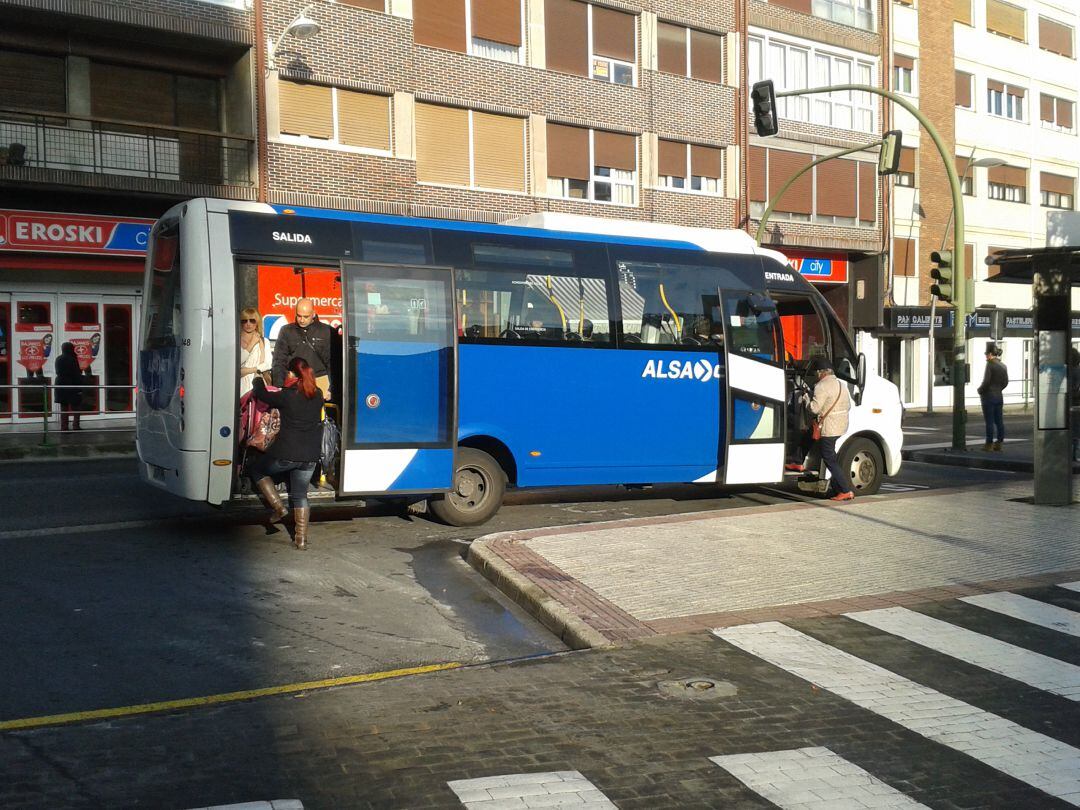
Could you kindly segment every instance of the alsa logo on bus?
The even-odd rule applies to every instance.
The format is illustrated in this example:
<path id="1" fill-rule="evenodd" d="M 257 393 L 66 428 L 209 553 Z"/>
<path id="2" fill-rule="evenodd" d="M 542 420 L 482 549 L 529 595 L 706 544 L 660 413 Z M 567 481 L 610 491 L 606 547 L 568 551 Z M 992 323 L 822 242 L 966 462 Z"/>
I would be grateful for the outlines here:
<path id="1" fill-rule="evenodd" d="M 277 242 L 284 242 L 295 243 L 312 244 L 311 236 L 303 233 L 292 233 L 273 231 L 272 236 L 273 240 Z"/>
<path id="2" fill-rule="evenodd" d="M 700 359 L 696 361 L 664 360 L 651 360 L 650 359 L 646 364 L 640 377 L 644 378 L 667 379 L 671 380 L 682 379 L 695 379 L 702 382 L 721 378 L 721 365 L 704 359 Z"/>

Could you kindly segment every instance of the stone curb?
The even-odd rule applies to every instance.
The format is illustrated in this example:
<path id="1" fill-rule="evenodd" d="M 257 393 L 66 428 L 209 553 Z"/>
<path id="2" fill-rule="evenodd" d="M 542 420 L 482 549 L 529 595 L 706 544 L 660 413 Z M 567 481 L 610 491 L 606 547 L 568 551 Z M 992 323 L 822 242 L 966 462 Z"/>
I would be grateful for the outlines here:
<path id="1" fill-rule="evenodd" d="M 469 546 L 467 562 L 481 574 L 495 585 L 498 589 L 559 637 L 561 641 L 573 649 L 584 649 L 612 647 L 612 642 L 514 568 L 500 556 L 493 547 L 494 539 L 500 535 L 488 535 L 476 539 Z"/>
<path id="2" fill-rule="evenodd" d="M 1030 473 L 1034 473 L 1034 461 L 1023 459 L 997 458 L 980 455 L 962 454 L 955 454 L 943 451 L 932 451 L 919 450 L 901 452 L 904 460 L 967 468 Z M 1080 472 L 1080 464 L 1073 464 L 1074 473 Z"/>

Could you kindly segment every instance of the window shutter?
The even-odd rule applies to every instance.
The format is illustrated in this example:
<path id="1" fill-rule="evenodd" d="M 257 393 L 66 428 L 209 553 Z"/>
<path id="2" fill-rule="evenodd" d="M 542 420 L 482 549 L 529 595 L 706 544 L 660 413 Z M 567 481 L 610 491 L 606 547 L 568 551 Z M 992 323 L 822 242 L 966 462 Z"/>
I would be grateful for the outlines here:
<path id="1" fill-rule="evenodd" d="M 859 161 L 858 166 L 859 192 L 859 221 L 872 222 L 876 221 L 877 203 L 876 199 L 877 181 L 877 166 L 872 163 Z"/>
<path id="2" fill-rule="evenodd" d="M 469 154 L 468 111 L 460 109 L 420 103 L 415 104 L 416 127 L 416 147 L 417 177 L 419 181 L 465 186 L 470 185 Z"/>
<path id="3" fill-rule="evenodd" d="M 687 145 L 683 143 L 659 139 L 658 173 L 662 176 L 686 177 L 687 168 L 686 157 Z"/>
<path id="4" fill-rule="evenodd" d="M 806 14 L 811 14 L 811 0 L 772 0 L 771 4 L 785 7 Z"/>
<path id="5" fill-rule="evenodd" d="M 636 17 L 630 14 L 598 6 L 592 6 L 593 51 L 597 55 L 632 63 L 636 62 L 635 45 Z"/>
<path id="6" fill-rule="evenodd" d="M 905 276 L 909 277 L 915 275 L 915 244 L 914 240 L 903 238 L 894 238 L 893 243 L 894 254 L 892 260 L 893 272 L 895 276 Z"/>
<path id="7" fill-rule="evenodd" d="M 766 202 L 768 198 L 766 194 L 766 170 L 767 150 L 761 147 L 750 146 L 748 153 L 748 191 L 751 202 Z"/>
<path id="8" fill-rule="evenodd" d="M 1060 126 L 1071 130 L 1073 127 L 1073 103 L 1062 99 L 1056 99 L 1056 123 Z"/>
<path id="9" fill-rule="evenodd" d="M 1040 172 L 1040 190 L 1044 192 L 1072 195 L 1074 188 L 1074 182 L 1073 178 L 1053 174 L 1045 172 Z"/>
<path id="10" fill-rule="evenodd" d="M 0 50 L 0 105 L 9 108 L 48 112 L 66 112 L 66 67 L 64 58 Z"/>
<path id="11" fill-rule="evenodd" d="M 810 163 L 812 159 L 809 155 L 770 148 L 768 152 L 769 168 L 768 193 L 771 200 L 789 178 Z M 812 172 L 807 172 L 786 191 L 775 207 L 776 211 L 806 214 L 812 214 L 813 192 Z"/>
<path id="12" fill-rule="evenodd" d="M 822 163 L 816 169 L 817 176 L 816 207 L 817 213 L 825 216 L 856 217 L 857 163 L 851 160 L 833 160 Z"/>
<path id="13" fill-rule="evenodd" d="M 95 62 L 91 62 L 90 78 L 91 82 L 91 114 L 96 117 L 124 120 L 132 120 L 165 126 L 175 126 L 175 76 L 164 72 Z"/>
<path id="14" fill-rule="evenodd" d="M 986 0 L 986 24 L 988 30 L 1021 41 L 1026 41 L 1025 24 L 1025 13 L 1024 9 L 996 0 Z"/>
<path id="15" fill-rule="evenodd" d="M 413 13 L 414 41 L 419 44 L 461 52 L 467 52 L 465 16 L 465 0 L 413 0 Z"/>
<path id="16" fill-rule="evenodd" d="M 387 151 L 390 150 L 390 97 L 337 89 L 338 127 L 339 141 L 343 144 Z"/>
<path id="17" fill-rule="evenodd" d="M 1007 92 L 1010 94 L 1023 99 L 1026 95 L 1026 89 L 1010 85 L 1007 85 Z"/>
<path id="18" fill-rule="evenodd" d="M 585 76 L 589 75 L 589 50 L 586 5 L 575 0 L 545 0 L 546 64 L 548 69 Z"/>
<path id="19" fill-rule="evenodd" d="M 1040 16 L 1039 21 L 1039 46 L 1044 49 L 1072 58 L 1073 54 L 1073 29 L 1068 26 Z"/>
<path id="20" fill-rule="evenodd" d="M 974 245 L 969 243 L 965 243 L 964 248 L 964 256 L 965 278 L 969 279 L 973 278 L 974 258 Z"/>
<path id="21" fill-rule="evenodd" d="M 176 126 L 217 132 L 221 130 L 221 124 L 219 116 L 219 80 L 202 77 L 176 76 Z"/>
<path id="22" fill-rule="evenodd" d="M 594 130 L 594 161 L 596 166 L 600 166 L 629 171 L 636 171 L 636 137 L 631 135 Z"/>
<path id="23" fill-rule="evenodd" d="M 487 40 L 520 47 L 522 42 L 521 0 L 472 0 L 472 36 Z"/>
<path id="24" fill-rule="evenodd" d="M 988 79 L 987 84 L 988 90 L 993 91 L 1000 92 L 1004 93 L 1005 87 L 1004 83 L 996 80 Z"/>
<path id="25" fill-rule="evenodd" d="M 279 86 L 280 130 L 282 134 L 303 135 L 326 139 L 333 139 L 333 113 L 330 87 L 280 80 Z"/>
<path id="26" fill-rule="evenodd" d="M 1005 170 L 1006 184 L 1011 186 L 1022 187 L 1026 188 L 1028 183 L 1027 169 L 1020 167 L 1003 167 Z"/>
<path id="27" fill-rule="evenodd" d="M 335 0 L 338 4 L 375 11 L 380 12 L 385 12 L 385 0 Z"/>
<path id="28" fill-rule="evenodd" d="M 567 126 L 548 122 L 547 127 L 547 150 L 548 176 L 588 181 L 592 174 L 589 162 L 589 130 L 583 128 Z"/>
<path id="29" fill-rule="evenodd" d="M 899 171 L 907 173 L 915 173 L 916 169 L 916 149 L 911 147 L 901 147 L 901 152 L 898 167 Z"/>
<path id="30" fill-rule="evenodd" d="M 722 150 L 718 148 L 699 145 L 691 145 L 691 175 L 719 179 L 721 175 L 722 157 Z"/>
<path id="31" fill-rule="evenodd" d="M 994 166 L 988 168 L 988 181 L 997 184 L 1008 184 L 1007 166 Z"/>
<path id="32" fill-rule="evenodd" d="M 971 0 L 954 0 L 954 20 L 970 26 L 972 25 Z"/>
<path id="33" fill-rule="evenodd" d="M 1055 122 L 1055 98 L 1042 92 L 1040 95 L 1040 120 L 1048 122 Z"/>
<path id="34" fill-rule="evenodd" d="M 686 46 L 687 28 L 659 21 L 657 28 L 658 48 L 658 67 L 659 71 L 685 76 L 687 75 L 687 53 Z"/>
<path id="35" fill-rule="evenodd" d="M 484 188 L 493 188 L 521 192 L 525 190 L 524 119 L 473 111 L 474 164 L 475 185 Z"/>
<path id="36" fill-rule="evenodd" d="M 696 79 L 718 83 L 722 82 L 722 69 L 723 59 L 722 38 L 717 35 L 700 31 L 691 30 L 691 76 Z"/>
<path id="37" fill-rule="evenodd" d="M 972 75 L 968 73 L 960 71 L 955 71 L 955 104 L 959 106 L 971 108 L 972 104 L 972 96 L 971 92 L 972 80 Z"/>
<path id="38" fill-rule="evenodd" d="M 894 66 L 909 70 L 914 70 L 914 58 L 907 56 L 898 54 L 894 54 L 893 61 Z"/>

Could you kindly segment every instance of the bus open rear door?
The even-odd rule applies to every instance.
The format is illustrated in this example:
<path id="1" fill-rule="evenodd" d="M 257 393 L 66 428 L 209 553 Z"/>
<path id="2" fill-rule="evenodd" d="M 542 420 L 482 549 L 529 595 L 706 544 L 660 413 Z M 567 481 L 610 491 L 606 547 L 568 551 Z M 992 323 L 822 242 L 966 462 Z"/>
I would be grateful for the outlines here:
<path id="1" fill-rule="evenodd" d="M 406 495 L 449 491 L 453 482 L 457 429 L 457 339 L 454 316 L 453 272 L 444 268 L 396 266 L 342 262 L 344 365 L 342 444 L 339 495 Z"/>

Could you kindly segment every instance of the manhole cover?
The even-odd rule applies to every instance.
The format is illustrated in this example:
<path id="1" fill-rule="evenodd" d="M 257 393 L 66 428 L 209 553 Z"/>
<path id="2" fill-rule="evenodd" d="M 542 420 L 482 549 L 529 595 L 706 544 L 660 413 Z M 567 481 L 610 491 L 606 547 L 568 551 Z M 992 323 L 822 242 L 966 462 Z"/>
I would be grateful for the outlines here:
<path id="1" fill-rule="evenodd" d="M 712 700 L 735 696 L 738 690 L 735 685 L 726 681 L 709 677 L 692 677 L 677 680 L 661 681 L 657 684 L 658 690 L 662 696 L 698 701 Z"/>

